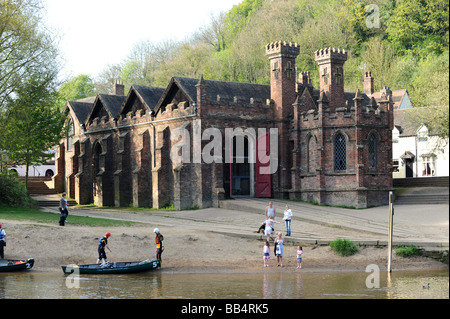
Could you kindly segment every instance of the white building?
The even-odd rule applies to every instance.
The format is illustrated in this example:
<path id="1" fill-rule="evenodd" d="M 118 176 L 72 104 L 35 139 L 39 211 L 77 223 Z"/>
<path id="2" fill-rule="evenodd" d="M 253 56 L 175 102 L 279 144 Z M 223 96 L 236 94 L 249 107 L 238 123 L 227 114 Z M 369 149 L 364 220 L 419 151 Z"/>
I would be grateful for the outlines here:
<path id="1" fill-rule="evenodd" d="M 417 108 L 413 109 L 394 110 L 394 120 L 395 126 L 393 130 L 393 159 L 394 171 L 393 178 L 418 177 L 441 176 L 449 176 L 449 141 L 438 137 L 434 132 L 430 132 L 428 128 L 419 121 L 414 115 L 415 112 L 428 112 L 433 111 L 428 108 Z"/>

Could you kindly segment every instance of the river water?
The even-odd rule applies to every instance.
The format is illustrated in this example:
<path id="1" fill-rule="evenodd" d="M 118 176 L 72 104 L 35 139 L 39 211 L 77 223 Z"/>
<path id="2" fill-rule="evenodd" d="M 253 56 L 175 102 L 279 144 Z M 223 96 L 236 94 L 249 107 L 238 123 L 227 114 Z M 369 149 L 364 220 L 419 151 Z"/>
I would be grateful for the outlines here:
<path id="1" fill-rule="evenodd" d="M 426 271 L 402 271 L 390 273 L 380 272 L 379 277 L 373 273 L 315 273 L 311 272 L 240 274 L 177 274 L 163 273 L 158 271 L 132 275 L 84 275 L 78 276 L 50 273 L 39 273 L 35 272 L 0 274 L 0 299 L 100 299 L 104 298 L 131 299 L 190 299 L 301 299 L 331 299 L 335 298 L 380 299 L 412 298 L 449 299 L 449 270 L 431 270 Z M 430 282 L 430 289 L 422 288 Z"/>

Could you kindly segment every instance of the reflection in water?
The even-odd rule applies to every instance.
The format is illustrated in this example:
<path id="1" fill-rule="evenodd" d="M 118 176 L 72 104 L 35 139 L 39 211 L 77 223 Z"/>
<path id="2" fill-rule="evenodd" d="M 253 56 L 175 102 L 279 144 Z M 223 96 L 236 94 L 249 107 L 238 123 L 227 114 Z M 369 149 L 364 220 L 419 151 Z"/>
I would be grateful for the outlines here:
<path id="1" fill-rule="evenodd" d="M 0 298 L 20 299 L 43 298 L 60 299 L 64 298 L 85 299 L 117 298 L 122 299 L 183 299 L 187 298 L 204 299 L 287 299 L 310 298 L 376 298 L 381 299 L 404 298 L 449 298 L 448 271 L 435 271 L 380 273 L 380 288 L 367 288 L 366 283 L 367 273 L 311 273 L 298 271 L 294 273 L 229 274 L 171 274 L 156 272 L 137 275 L 103 275 L 79 276 L 79 288 L 67 288 L 66 283 L 67 276 L 61 274 L 29 273 L 7 274 L 0 274 Z M 429 281 L 430 289 L 421 288 Z"/>

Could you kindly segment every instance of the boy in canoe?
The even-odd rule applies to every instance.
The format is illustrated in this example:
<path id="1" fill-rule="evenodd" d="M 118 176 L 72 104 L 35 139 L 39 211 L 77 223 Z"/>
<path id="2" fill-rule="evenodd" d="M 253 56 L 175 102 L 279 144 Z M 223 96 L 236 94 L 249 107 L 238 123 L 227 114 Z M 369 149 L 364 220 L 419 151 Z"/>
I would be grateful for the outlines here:
<path id="1" fill-rule="evenodd" d="M 105 247 L 111 252 L 110 248 L 108 246 L 108 239 L 111 235 L 110 232 L 106 232 L 105 234 L 106 235 L 101 238 L 100 239 L 98 243 L 98 250 L 99 256 L 97 262 L 97 264 L 100 264 L 103 258 L 104 262 L 102 263 L 106 264 L 108 263 L 107 258 L 105 251 Z"/>

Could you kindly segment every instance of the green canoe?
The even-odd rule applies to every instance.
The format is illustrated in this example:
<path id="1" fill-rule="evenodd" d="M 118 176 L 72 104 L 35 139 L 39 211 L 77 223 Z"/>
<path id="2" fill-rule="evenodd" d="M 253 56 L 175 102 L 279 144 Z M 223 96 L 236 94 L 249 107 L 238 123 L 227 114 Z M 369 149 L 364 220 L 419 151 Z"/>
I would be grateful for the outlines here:
<path id="1" fill-rule="evenodd" d="M 122 274 L 142 272 L 152 270 L 160 267 L 160 260 L 143 260 L 145 261 L 125 262 L 112 262 L 107 265 L 92 264 L 80 265 L 71 265 L 61 266 L 64 273 L 67 274 L 77 273 L 78 274 Z"/>
<path id="2" fill-rule="evenodd" d="M 27 270 L 32 268 L 34 264 L 34 258 L 30 258 L 26 260 L 1 259 L 0 260 L 0 272 L 11 272 L 16 271 Z"/>

